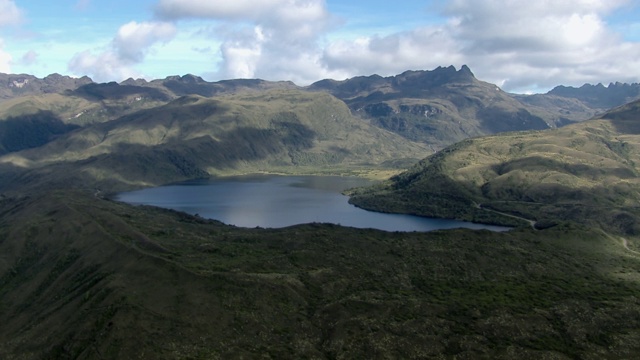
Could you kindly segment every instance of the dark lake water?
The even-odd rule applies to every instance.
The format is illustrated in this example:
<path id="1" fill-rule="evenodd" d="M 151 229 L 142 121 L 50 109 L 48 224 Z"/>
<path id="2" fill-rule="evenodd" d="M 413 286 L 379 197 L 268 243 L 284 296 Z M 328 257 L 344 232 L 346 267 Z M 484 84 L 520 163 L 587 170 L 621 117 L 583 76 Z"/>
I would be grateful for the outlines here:
<path id="1" fill-rule="evenodd" d="M 504 231 L 508 228 L 451 220 L 427 218 L 409 215 L 380 213 L 363 210 L 348 203 L 348 197 L 340 193 L 349 188 L 368 185 L 373 183 L 363 178 L 323 176 L 281 176 L 254 175 L 199 181 L 193 181 L 117 194 L 116 200 L 134 204 L 143 204 L 173 209 L 243 227 L 279 228 L 298 224 L 315 222 L 322 223 L 331 223 L 360 228 L 372 228 L 390 231 L 426 231 L 455 228 L 487 229 L 497 231 Z"/>

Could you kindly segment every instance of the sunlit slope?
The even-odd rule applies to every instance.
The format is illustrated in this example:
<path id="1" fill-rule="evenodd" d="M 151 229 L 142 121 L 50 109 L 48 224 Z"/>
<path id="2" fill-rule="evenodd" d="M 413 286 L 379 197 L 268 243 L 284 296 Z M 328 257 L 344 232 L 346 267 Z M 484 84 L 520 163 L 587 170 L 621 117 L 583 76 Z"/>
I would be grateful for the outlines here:
<path id="1" fill-rule="evenodd" d="M 99 179 L 120 180 L 133 184 L 154 184 L 224 172 L 267 171 L 282 167 L 328 168 L 338 166 L 380 166 L 383 162 L 406 163 L 424 156 L 430 152 L 423 146 L 354 118 L 344 103 L 328 94 L 306 92 L 295 90 L 274 90 L 265 92 L 221 97 L 214 99 L 192 95 L 177 99 L 163 106 L 140 111 L 109 122 L 97 124 L 73 131 L 39 148 L 6 155 L 0 159 L 0 163 L 30 169 L 40 169 L 45 166 L 56 168 L 72 167 L 74 171 Z M 60 172 L 55 170 L 53 180 Z"/>
<path id="2" fill-rule="evenodd" d="M 366 208 L 489 221 L 512 221 L 486 209 L 489 208 L 543 223 L 568 220 L 595 222 L 623 231 L 636 233 L 640 230 L 635 214 L 640 203 L 640 184 L 638 162 L 640 154 L 640 121 L 639 102 L 635 102 L 610 112 L 598 119 L 557 129 L 539 132 L 510 133 L 466 140 L 425 159 L 409 171 L 393 178 L 382 188 L 359 191 L 351 201 Z"/>

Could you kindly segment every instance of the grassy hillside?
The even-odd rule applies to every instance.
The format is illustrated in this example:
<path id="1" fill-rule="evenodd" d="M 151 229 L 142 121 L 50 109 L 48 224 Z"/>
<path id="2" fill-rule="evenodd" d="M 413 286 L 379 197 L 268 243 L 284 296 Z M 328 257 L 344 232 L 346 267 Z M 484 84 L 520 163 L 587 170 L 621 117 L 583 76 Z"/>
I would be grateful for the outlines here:
<path id="1" fill-rule="evenodd" d="M 505 233 L 459 230 L 424 233 L 391 233 L 318 224 L 303 225 L 279 230 L 241 229 L 167 210 L 131 206 L 104 200 L 91 193 L 64 191 L 22 198 L 3 198 L 0 202 L 0 338 L 0 356 L 5 359 L 38 358 L 114 359 L 119 358 L 179 359 L 196 358 L 406 358 L 441 357 L 510 359 L 514 358 L 624 358 L 640 351 L 639 261 L 636 255 L 605 236 L 578 226 L 561 226 L 542 231 L 524 229 Z"/>
<path id="2" fill-rule="evenodd" d="M 43 187 L 58 183 L 67 186 L 70 182 L 83 187 L 110 187 L 115 183 L 125 186 L 144 186 L 220 174 L 266 171 L 297 172 L 338 171 L 344 169 L 404 166 L 429 153 L 425 146 L 412 142 L 354 118 L 344 103 L 328 94 L 314 94 L 297 90 L 272 90 L 263 92 L 220 97 L 215 99 L 192 96 L 182 97 L 162 106 L 140 111 L 108 122 L 91 125 L 67 134 L 41 147 L 0 157 L 0 162 L 8 166 L 21 167 L 25 170 L 17 184 L 31 183 Z"/>
<path id="3" fill-rule="evenodd" d="M 557 129 L 539 132 L 511 133 L 467 140 L 450 147 L 422 161 L 411 170 L 395 177 L 379 189 L 362 190 L 352 198 L 352 202 L 366 208 L 497 222 L 518 220 L 500 215 L 497 211 L 539 222 L 540 227 L 563 221 L 578 221 L 587 224 L 595 224 L 615 231 L 634 235 L 640 233 L 638 205 L 640 201 L 640 184 L 638 159 L 640 155 L 639 103 L 635 102 L 608 113 L 601 118 Z"/>
<path id="4" fill-rule="evenodd" d="M 126 86 L 118 86 L 117 93 L 109 97 L 104 94 L 106 85 L 89 84 L 73 92 L 37 95 L 31 95 L 13 98 L 0 103 L 0 121 L 10 118 L 32 115 L 41 112 L 51 113 L 65 123 L 80 126 L 84 126 L 109 121 L 125 115 L 133 113 L 142 109 L 147 109 L 162 105 L 172 99 L 166 95 L 156 95 L 152 98 L 145 88 L 127 91 Z"/>

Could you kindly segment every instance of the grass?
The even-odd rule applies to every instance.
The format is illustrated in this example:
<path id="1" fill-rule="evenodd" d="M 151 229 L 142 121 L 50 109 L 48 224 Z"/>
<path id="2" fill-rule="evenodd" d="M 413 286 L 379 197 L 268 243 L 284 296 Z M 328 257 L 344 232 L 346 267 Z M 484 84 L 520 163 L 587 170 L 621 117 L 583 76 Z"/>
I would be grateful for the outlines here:
<path id="1" fill-rule="evenodd" d="M 394 177 L 387 184 L 376 189 L 364 189 L 353 193 L 352 202 L 365 208 L 413 213 L 430 216 L 464 218 L 469 220 L 513 223 L 513 219 L 501 218 L 495 211 L 510 214 L 548 225 L 564 221 L 572 221 L 603 227 L 615 232 L 637 234 L 639 230 L 637 204 L 640 199 L 637 189 L 640 185 L 637 175 L 640 170 L 634 160 L 640 156 L 640 138 L 619 120 L 599 119 L 542 132 L 509 133 L 500 135 L 466 140 L 450 147 L 422 161 L 409 171 Z M 494 210 L 493 214 L 487 214 L 487 210 Z"/>
<path id="2" fill-rule="evenodd" d="M 240 174 L 264 171 L 294 173 L 372 173 L 378 169 L 393 171 L 405 167 L 425 154 L 425 146 L 412 142 L 354 118 L 345 104 L 328 94 L 318 94 L 295 90 L 272 90 L 263 92 L 250 92 L 211 99 L 197 96 L 187 96 L 158 107 L 139 111 L 109 122 L 91 125 L 62 136 L 36 149 L 5 155 L 0 162 L 21 166 L 27 163 L 29 169 L 20 184 L 43 188 L 64 187 L 71 183 L 79 184 L 83 187 L 120 190 L 140 184 L 156 185 L 212 175 Z"/>

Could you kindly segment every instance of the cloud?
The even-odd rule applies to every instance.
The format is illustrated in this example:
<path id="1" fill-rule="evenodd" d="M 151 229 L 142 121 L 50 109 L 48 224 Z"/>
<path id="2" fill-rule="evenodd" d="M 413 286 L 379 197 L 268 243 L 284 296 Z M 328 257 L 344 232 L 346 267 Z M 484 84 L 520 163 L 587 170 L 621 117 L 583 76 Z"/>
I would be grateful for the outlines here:
<path id="1" fill-rule="evenodd" d="M 171 40 L 176 34 L 176 29 L 173 24 L 164 22 L 157 23 L 148 22 L 138 23 L 134 21 L 121 26 L 113 42 L 113 46 L 117 53 L 119 58 L 127 62 L 136 63 L 141 62 L 146 54 L 149 48 L 156 43 L 165 43 Z"/>
<path id="2" fill-rule="evenodd" d="M 337 41 L 327 46 L 324 51 L 322 61 L 327 68 L 334 71 L 343 71 L 349 74 L 374 74 L 387 75 L 396 74 L 405 70 L 431 69 L 443 65 L 459 64 L 463 62 L 463 58 L 460 52 L 460 46 L 451 35 L 442 29 L 431 27 L 424 27 L 415 30 L 392 34 L 387 36 L 362 37 L 352 41 Z"/>
<path id="3" fill-rule="evenodd" d="M 11 71 L 11 66 L 12 58 L 10 54 L 6 52 L 3 51 L 4 43 L 2 39 L 0 39 L 0 73 L 10 73 Z"/>
<path id="4" fill-rule="evenodd" d="M 250 0 L 225 0 L 216 2 L 196 0 L 160 0 L 155 9 L 155 15 L 164 20 L 174 20 L 198 18 L 203 19 L 242 20 L 250 20 L 262 22 L 271 20 L 284 21 L 289 21 L 297 23 L 314 22 L 324 18 L 328 15 L 324 1 L 314 0 L 263 0 L 258 2 Z"/>
<path id="5" fill-rule="evenodd" d="M 548 0 L 535 1 L 513 0 L 453 0 L 441 6 L 441 14 L 448 20 L 443 25 L 424 27 L 383 36 L 370 36 L 348 41 L 336 41 L 325 48 L 322 60 L 326 67 L 334 71 L 344 71 L 348 73 L 378 73 L 382 75 L 389 75 L 408 69 L 429 69 L 439 65 L 457 65 L 468 64 L 480 79 L 495 83 L 510 91 L 544 90 L 559 84 L 580 84 L 605 79 L 635 82 L 640 81 L 640 73 L 637 69 L 640 57 L 640 44 L 623 41 L 621 36 L 610 29 L 605 19 L 608 14 L 628 4 L 625 0 L 569 0 L 560 2 Z"/>
<path id="6" fill-rule="evenodd" d="M 214 21 L 218 24 L 203 31 L 208 37 L 221 40 L 220 51 L 221 61 L 214 76 L 220 78 L 250 78 L 257 77 L 272 80 L 292 80 L 299 83 L 308 83 L 318 79 L 319 75 L 328 74 L 321 64 L 321 50 L 319 42 L 329 29 L 335 24 L 335 20 L 327 10 L 325 2 L 321 0 L 267 0 L 258 2 L 246 0 L 207 2 L 192 0 L 160 0 L 154 11 L 159 19 L 173 21 L 195 19 L 203 19 Z"/>
<path id="7" fill-rule="evenodd" d="M 614 0 L 522 1 L 507 1 L 487 0 L 483 1 L 457 0 L 452 2 L 445 12 L 451 19 L 450 30 L 457 42 L 464 45 L 461 50 L 466 62 L 484 79 L 497 83 L 508 90 L 521 90 L 527 88 L 549 88 L 559 83 L 576 84 L 601 79 L 638 80 L 638 71 L 626 72 L 625 66 L 616 66 L 617 70 L 608 67 L 613 59 L 634 62 L 640 54 L 640 44 L 624 43 L 620 36 L 609 29 L 604 18 L 610 12 L 626 4 L 626 1 Z"/>
<path id="8" fill-rule="evenodd" d="M 0 0 L 0 26 L 11 25 L 15 25 L 21 23 L 23 19 L 22 11 L 18 8 L 13 0 Z"/>
<path id="9" fill-rule="evenodd" d="M 24 54 L 23 55 L 20 60 L 20 63 L 26 65 L 32 65 L 36 63 L 38 58 L 38 53 L 32 50 L 30 50 Z"/>
<path id="10" fill-rule="evenodd" d="M 13 0 L 0 0 L 0 27 L 20 24 L 23 20 L 23 12 L 18 8 Z M 0 72 L 5 73 L 11 73 L 11 64 L 13 59 L 10 53 L 4 51 L 4 42 L 2 38 L 0 38 Z"/>
<path id="11" fill-rule="evenodd" d="M 73 58 L 69 61 L 68 66 L 69 70 L 78 75 L 89 75 L 94 81 L 101 82 L 106 82 L 116 80 L 123 80 L 131 77 L 136 78 L 141 76 L 137 71 L 117 57 L 115 52 L 109 50 L 98 54 L 94 54 L 90 51 L 85 51 L 75 54 Z"/>
<path id="12" fill-rule="evenodd" d="M 97 81 L 123 80 L 129 77 L 138 77 L 143 76 L 133 66 L 144 61 L 146 56 L 156 44 L 169 42 L 176 34 L 177 30 L 173 24 L 164 22 L 145 22 L 139 23 L 134 21 L 121 26 L 116 35 L 107 48 L 96 54 L 88 50 L 75 54 L 68 64 L 69 70 L 79 75 L 89 75 Z"/>

